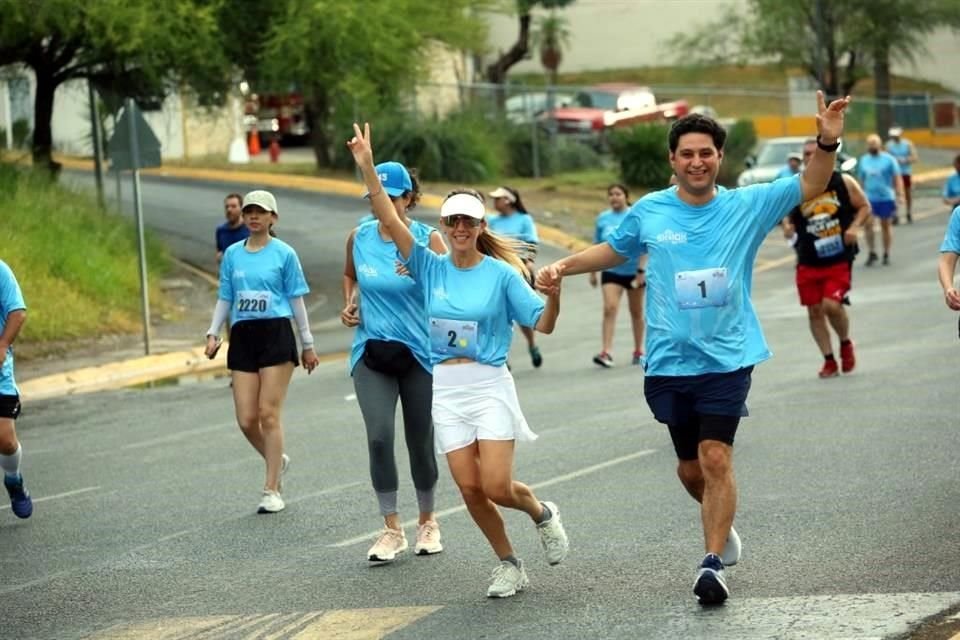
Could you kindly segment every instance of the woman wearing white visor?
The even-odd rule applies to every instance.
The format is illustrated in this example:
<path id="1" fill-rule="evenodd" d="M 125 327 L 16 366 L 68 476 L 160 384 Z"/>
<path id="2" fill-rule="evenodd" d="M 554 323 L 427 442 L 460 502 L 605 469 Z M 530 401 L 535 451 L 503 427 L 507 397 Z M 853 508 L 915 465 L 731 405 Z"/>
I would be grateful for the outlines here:
<path id="1" fill-rule="evenodd" d="M 549 564 L 557 564 L 565 558 L 569 547 L 556 504 L 540 502 L 529 487 L 512 479 L 515 441 L 536 439 L 521 411 L 512 376 L 505 365 L 511 341 L 513 321 L 549 334 L 554 328 L 559 311 L 559 291 L 545 303 L 524 280 L 525 267 L 511 242 L 486 231 L 482 195 L 468 190 L 454 191 L 441 206 L 441 222 L 452 252 L 440 256 L 416 241 L 383 191 L 373 163 L 369 125 L 362 130 L 354 124 L 355 137 L 347 143 L 363 175 L 374 213 L 393 239 L 410 272 L 423 289 L 430 332 L 430 353 L 434 371 L 432 408 L 437 451 L 447 456 L 448 465 L 471 515 L 488 540 L 500 560 L 486 594 L 491 597 L 510 597 L 529 584 L 523 563 L 515 556 L 497 505 L 524 511 L 533 519 Z"/>

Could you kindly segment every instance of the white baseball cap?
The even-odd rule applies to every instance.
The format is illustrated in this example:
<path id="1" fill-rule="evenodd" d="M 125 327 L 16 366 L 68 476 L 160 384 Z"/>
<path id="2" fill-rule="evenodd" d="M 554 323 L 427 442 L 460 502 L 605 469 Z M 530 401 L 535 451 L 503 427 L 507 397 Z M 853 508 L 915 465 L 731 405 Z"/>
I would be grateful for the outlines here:
<path id="1" fill-rule="evenodd" d="M 278 214 L 276 200 L 272 193 L 264 190 L 256 190 L 248 193 L 243 197 L 242 208 L 245 209 L 249 206 L 256 205 L 267 211 Z"/>
<path id="2" fill-rule="evenodd" d="M 511 204 L 515 203 L 517 199 L 515 195 L 505 188 L 503 187 L 499 187 L 487 195 L 493 198 L 499 198 L 501 197 L 507 199 Z"/>
<path id="3" fill-rule="evenodd" d="M 445 217 L 457 215 L 464 215 L 476 219 L 483 219 L 485 215 L 485 208 L 483 202 L 475 196 L 467 193 L 458 193 L 451 196 L 444 201 L 441 207 L 440 213 L 441 217 Z"/>
<path id="4" fill-rule="evenodd" d="M 888 135 L 892 137 L 898 137 L 902 135 L 903 131 L 902 127 L 897 126 L 893 126 L 888 130 Z"/>

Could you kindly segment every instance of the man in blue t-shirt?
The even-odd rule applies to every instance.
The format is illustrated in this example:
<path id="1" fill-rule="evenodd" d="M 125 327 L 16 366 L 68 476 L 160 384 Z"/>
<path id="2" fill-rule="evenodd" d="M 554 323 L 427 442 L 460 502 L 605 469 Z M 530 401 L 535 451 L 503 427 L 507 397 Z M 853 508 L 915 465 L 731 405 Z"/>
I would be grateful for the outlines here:
<path id="1" fill-rule="evenodd" d="M 33 504 L 29 493 L 26 489 L 21 471 L 22 448 L 16 434 L 15 423 L 21 411 L 20 397 L 14 374 L 14 354 L 12 346 L 26 319 L 26 304 L 14 273 L 6 263 L 0 260 L 0 471 L 3 475 L 4 485 L 11 501 L 11 510 L 18 518 L 28 518 L 32 514 Z"/>
<path id="2" fill-rule="evenodd" d="M 960 206 L 957 206 L 952 213 L 940 250 L 941 254 L 938 272 L 940 284 L 943 290 L 946 304 L 949 308 L 955 311 L 960 311 L 960 292 L 954 286 L 954 276 L 957 263 L 960 256 Z"/>
<path id="3" fill-rule="evenodd" d="M 713 119 L 695 113 L 674 121 L 669 136 L 669 158 L 677 178 L 677 186 L 648 194 L 633 206 L 624 221 L 606 241 L 540 269 L 536 286 L 545 293 L 556 293 L 561 277 L 607 269 L 639 255 L 647 254 L 647 332 L 644 393 L 656 420 L 667 425 L 678 457 L 678 474 L 687 492 L 701 504 L 706 553 L 697 573 L 694 591 L 701 604 L 719 604 L 729 597 L 723 567 L 739 561 L 740 540 L 732 526 L 738 497 L 733 472 L 733 441 L 741 417 L 747 415 L 745 403 L 754 365 L 771 357 L 750 298 L 753 265 L 761 242 L 793 207 L 823 193 L 833 172 L 848 97 L 826 104 L 818 91 L 817 150 L 800 176 L 731 190 L 716 186 L 727 132 Z"/>
<path id="4" fill-rule="evenodd" d="M 216 258 L 218 267 L 227 248 L 231 245 L 239 241 L 245 240 L 251 234 L 242 220 L 242 196 L 236 193 L 230 193 L 224 200 L 224 210 L 226 221 L 217 227 L 215 232 L 216 248 Z"/>
<path id="5" fill-rule="evenodd" d="M 895 125 L 888 130 L 889 137 L 885 145 L 885 150 L 895 158 L 899 165 L 906 207 L 906 219 L 908 224 L 912 222 L 912 165 L 919 160 L 915 145 L 909 140 L 903 137 L 903 128 Z M 896 226 L 899 217 L 895 216 L 893 222 Z"/>
<path id="6" fill-rule="evenodd" d="M 889 255 L 892 243 L 892 228 L 897 212 L 897 204 L 904 200 L 900 165 L 892 155 L 883 150 L 881 138 L 874 133 L 866 138 L 867 152 L 860 157 L 857 166 L 857 174 L 870 203 L 873 216 L 880 221 L 883 247 L 883 265 L 889 265 Z M 873 266 L 878 260 L 875 245 L 873 225 L 872 221 L 865 226 L 865 235 L 869 253 L 865 266 Z"/>
<path id="7" fill-rule="evenodd" d="M 951 207 L 960 206 L 960 154 L 954 157 L 953 165 L 955 169 L 955 173 L 949 176 L 944 186 L 942 195 L 944 203 Z"/>

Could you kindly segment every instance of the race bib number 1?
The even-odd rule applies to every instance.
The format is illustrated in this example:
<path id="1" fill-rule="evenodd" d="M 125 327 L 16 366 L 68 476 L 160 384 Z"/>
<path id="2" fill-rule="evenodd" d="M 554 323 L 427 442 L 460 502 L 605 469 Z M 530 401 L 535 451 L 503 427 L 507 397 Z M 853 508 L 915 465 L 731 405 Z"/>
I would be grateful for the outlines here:
<path id="1" fill-rule="evenodd" d="M 270 291 L 258 291 L 244 290 L 237 292 L 237 313 L 247 317 L 256 316 L 264 316 L 270 311 L 272 299 Z"/>
<path id="2" fill-rule="evenodd" d="M 461 357 L 476 360 L 478 351 L 477 338 L 477 321 L 454 320 L 435 318 L 430 318 L 430 339 L 432 352 L 452 358 Z"/>
<path id="3" fill-rule="evenodd" d="M 710 307 L 722 307 L 727 305 L 729 294 L 728 273 L 726 268 L 712 268 L 701 270 L 678 272 L 675 280 L 678 303 L 681 310 L 686 310 Z"/>

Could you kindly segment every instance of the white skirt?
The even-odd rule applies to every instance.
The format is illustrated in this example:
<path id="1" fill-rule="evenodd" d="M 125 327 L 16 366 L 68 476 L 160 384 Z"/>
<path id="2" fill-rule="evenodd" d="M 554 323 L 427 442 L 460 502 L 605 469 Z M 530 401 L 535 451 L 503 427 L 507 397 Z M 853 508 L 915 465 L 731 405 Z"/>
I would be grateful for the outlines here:
<path id="1" fill-rule="evenodd" d="M 505 365 L 498 367 L 472 362 L 463 364 L 437 365 L 433 367 L 433 390 L 432 413 L 437 453 L 444 454 L 468 446 L 478 440 L 504 440 L 533 441 L 538 437 L 529 427 L 521 411 L 513 377 Z"/>

